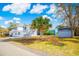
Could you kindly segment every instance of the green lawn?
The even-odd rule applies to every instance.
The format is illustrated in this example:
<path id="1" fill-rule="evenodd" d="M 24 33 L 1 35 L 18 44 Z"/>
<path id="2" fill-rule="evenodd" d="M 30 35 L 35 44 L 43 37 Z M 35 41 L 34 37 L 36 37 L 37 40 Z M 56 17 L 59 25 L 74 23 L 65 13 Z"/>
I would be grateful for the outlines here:
<path id="1" fill-rule="evenodd" d="M 24 39 L 20 40 L 22 39 L 17 40 L 13 40 L 14 42 L 22 44 L 27 47 L 37 50 L 48 53 L 50 55 L 59 55 L 72 56 L 79 56 L 79 38 L 66 38 L 60 39 L 62 38 L 58 39 L 60 38 L 56 38 L 63 43 L 65 44 L 62 46 L 53 45 L 53 43 L 48 41 L 41 41 L 32 39 L 28 39 L 27 40 L 25 39 Z"/>

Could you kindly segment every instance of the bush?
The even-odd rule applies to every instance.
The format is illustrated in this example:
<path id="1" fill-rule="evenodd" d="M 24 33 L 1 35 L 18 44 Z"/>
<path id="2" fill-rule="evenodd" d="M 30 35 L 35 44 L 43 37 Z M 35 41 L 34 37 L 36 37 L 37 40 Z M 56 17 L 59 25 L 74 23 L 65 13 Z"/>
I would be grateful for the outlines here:
<path id="1" fill-rule="evenodd" d="M 53 30 L 48 30 L 44 32 L 44 35 L 55 35 L 55 31 Z"/>
<path id="2" fill-rule="evenodd" d="M 10 35 L 6 33 L 1 34 L 0 32 L 0 37 L 8 37 Z"/>
<path id="3" fill-rule="evenodd" d="M 1 35 L 0 33 L 0 37 L 5 37 L 5 35 Z"/>

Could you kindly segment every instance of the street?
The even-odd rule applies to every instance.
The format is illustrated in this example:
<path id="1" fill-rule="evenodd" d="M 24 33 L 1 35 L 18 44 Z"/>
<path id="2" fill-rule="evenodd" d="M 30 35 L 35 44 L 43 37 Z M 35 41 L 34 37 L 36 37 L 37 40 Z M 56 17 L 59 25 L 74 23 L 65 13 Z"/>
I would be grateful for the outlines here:
<path id="1" fill-rule="evenodd" d="M 26 49 L 26 50 L 22 48 L 15 46 L 15 45 L 8 42 L 2 41 L 1 40 L 2 40 L 4 39 L 0 39 L 0 50 L 0 56 L 38 56 L 38 54 L 37 54 Z"/>

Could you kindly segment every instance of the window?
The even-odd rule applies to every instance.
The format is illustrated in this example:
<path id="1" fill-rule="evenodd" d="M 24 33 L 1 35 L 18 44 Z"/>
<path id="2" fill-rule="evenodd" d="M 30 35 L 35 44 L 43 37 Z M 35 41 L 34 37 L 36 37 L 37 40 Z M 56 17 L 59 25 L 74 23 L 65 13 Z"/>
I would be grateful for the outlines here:
<path id="1" fill-rule="evenodd" d="M 17 35 L 17 33 L 14 34 Z"/>
<path id="2" fill-rule="evenodd" d="M 18 35 L 20 35 L 20 32 L 18 32 Z"/>

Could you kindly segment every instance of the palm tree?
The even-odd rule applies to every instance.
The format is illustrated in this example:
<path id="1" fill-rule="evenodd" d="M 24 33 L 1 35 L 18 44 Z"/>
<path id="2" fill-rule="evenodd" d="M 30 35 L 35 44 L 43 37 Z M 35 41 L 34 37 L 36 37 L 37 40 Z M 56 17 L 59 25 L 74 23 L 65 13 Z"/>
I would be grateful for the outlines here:
<path id="1" fill-rule="evenodd" d="M 43 32 L 49 29 L 52 25 L 51 23 L 50 25 L 50 19 L 46 18 L 43 18 L 42 16 L 37 18 L 36 18 L 32 21 L 31 28 L 36 29 L 37 29 L 39 34 L 43 34 Z"/>

